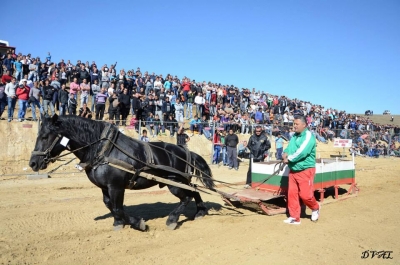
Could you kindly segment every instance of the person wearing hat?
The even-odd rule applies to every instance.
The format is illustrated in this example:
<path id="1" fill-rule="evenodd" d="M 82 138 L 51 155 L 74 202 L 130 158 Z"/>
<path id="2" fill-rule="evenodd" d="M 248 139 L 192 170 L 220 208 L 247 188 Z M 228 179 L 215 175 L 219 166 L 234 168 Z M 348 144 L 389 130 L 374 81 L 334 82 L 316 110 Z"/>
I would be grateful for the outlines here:
<path id="1" fill-rule="evenodd" d="M 19 108 L 18 113 L 18 121 L 21 122 L 25 119 L 25 115 L 28 104 L 29 94 L 30 90 L 29 85 L 28 87 L 25 80 L 24 83 L 24 84 L 19 85 L 19 86 L 16 91 L 16 95 L 18 99 Z"/>

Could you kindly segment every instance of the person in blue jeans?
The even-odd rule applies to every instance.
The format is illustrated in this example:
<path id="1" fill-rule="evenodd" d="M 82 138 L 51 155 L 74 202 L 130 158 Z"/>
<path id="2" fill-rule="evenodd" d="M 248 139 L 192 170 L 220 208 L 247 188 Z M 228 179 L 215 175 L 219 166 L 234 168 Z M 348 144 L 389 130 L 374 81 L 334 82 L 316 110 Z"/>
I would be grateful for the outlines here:
<path id="1" fill-rule="evenodd" d="M 19 81 L 22 79 L 23 74 L 22 69 L 23 71 L 22 67 L 22 63 L 20 58 L 18 58 L 14 63 L 15 76 L 18 82 Z"/>
<path id="2" fill-rule="evenodd" d="M 278 132 L 275 140 L 276 148 L 276 159 L 278 160 L 282 160 L 283 144 L 284 143 L 283 140 L 282 136 L 280 132 Z"/>
<path id="3" fill-rule="evenodd" d="M 223 165 L 226 166 L 229 164 L 229 159 L 228 159 L 226 143 L 225 144 L 226 131 L 223 131 L 221 135 L 221 139 L 222 157 Z"/>
<path id="4" fill-rule="evenodd" d="M 43 109 L 40 103 L 41 93 L 41 91 L 39 87 L 39 82 L 37 81 L 35 81 L 33 86 L 29 93 L 29 100 L 28 100 L 31 106 L 32 110 L 32 117 L 34 121 L 37 121 L 36 112 L 36 106 L 39 110 L 40 114 L 43 114 Z"/>
<path id="5" fill-rule="evenodd" d="M 219 159 L 221 150 L 221 144 L 222 146 L 221 139 L 221 131 L 219 130 L 215 130 L 214 135 L 213 141 L 214 149 L 213 159 L 212 164 L 217 164 L 219 163 Z"/>
<path id="6" fill-rule="evenodd" d="M 14 111 L 17 100 L 16 92 L 17 86 L 16 79 L 17 78 L 13 77 L 10 83 L 7 83 L 5 89 L 5 94 L 7 95 L 8 107 L 8 122 L 11 122 L 13 119 Z"/>

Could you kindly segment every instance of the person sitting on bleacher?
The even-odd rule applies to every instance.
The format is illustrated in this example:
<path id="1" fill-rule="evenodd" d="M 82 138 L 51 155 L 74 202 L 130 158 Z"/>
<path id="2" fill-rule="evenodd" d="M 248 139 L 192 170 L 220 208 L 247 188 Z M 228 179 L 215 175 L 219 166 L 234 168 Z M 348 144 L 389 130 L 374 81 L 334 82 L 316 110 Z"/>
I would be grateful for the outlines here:
<path id="1" fill-rule="evenodd" d="M 189 136 L 194 136 L 194 131 L 197 131 L 199 134 L 199 136 L 202 135 L 202 122 L 200 118 L 196 115 L 195 115 L 193 119 L 191 119 L 189 123 L 190 127 L 191 135 Z"/>

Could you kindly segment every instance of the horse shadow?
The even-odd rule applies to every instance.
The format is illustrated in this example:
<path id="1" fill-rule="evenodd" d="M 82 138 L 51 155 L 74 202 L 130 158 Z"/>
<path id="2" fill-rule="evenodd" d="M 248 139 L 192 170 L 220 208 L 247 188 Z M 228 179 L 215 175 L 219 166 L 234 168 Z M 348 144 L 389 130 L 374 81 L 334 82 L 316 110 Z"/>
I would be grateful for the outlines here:
<path id="1" fill-rule="evenodd" d="M 161 218 L 166 218 L 178 205 L 178 203 L 171 203 L 158 202 L 154 203 L 146 203 L 138 205 L 125 205 L 124 208 L 125 213 L 131 216 L 139 216 L 146 221 Z M 194 217 L 196 213 L 196 206 L 194 202 L 190 202 L 182 214 L 180 219 L 178 223 L 177 229 L 185 222 L 194 220 Z M 212 209 L 218 212 L 225 207 L 220 204 L 213 202 L 204 202 L 204 203 L 208 210 Z M 110 212 L 103 215 L 94 218 L 95 221 L 113 218 L 112 214 Z M 207 215 L 215 215 L 209 213 Z"/>

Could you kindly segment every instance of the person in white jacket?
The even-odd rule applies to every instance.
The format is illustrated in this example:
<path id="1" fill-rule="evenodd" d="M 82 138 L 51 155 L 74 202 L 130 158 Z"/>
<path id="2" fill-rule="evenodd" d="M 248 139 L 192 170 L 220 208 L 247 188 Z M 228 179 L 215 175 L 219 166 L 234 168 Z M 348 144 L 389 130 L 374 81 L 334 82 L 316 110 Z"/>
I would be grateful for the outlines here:
<path id="1" fill-rule="evenodd" d="M 204 103 L 205 105 L 205 99 L 200 91 L 196 96 L 194 100 L 195 106 L 196 104 L 196 113 L 198 117 L 202 117 L 203 113 Z"/>

